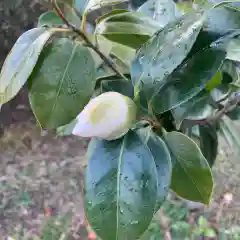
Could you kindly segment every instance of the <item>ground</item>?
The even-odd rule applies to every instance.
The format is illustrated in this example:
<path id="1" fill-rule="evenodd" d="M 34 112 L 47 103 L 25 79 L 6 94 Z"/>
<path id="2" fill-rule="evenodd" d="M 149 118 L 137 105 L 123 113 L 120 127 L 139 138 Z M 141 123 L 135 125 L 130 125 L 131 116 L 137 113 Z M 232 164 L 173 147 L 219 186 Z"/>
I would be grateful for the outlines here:
<path id="1" fill-rule="evenodd" d="M 16 123 L 5 129 L 5 133 L 0 140 L 0 230 L 0 236 L 11 236 L 17 233 L 28 234 L 38 234 L 50 216 L 70 216 L 67 226 L 67 231 L 71 232 L 72 239 L 85 239 L 86 233 L 81 225 L 84 219 L 83 204 L 82 198 L 83 190 L 83 172 L 82 163 L 84 159 L 86 148 L 86 141 L 75 137 L 57 137 L 51 133 L 42 133 L 33 121 L 30 120 L 24 123 Z M 218 217 L 223 218 L 227 227 L 240 225 L 240 163 L 229 150 L 227 146 L 223 144 L 221 148 L 217 163 L 214 169 L 215 189 L 212 202 L 209 207 L 204 209 L 205 215 L 214 223 Z M 233 194 L 233 201 L 224 209 L 221 215 L 221 199 L 225 192 L 229 192 Z M 45 239 L 57 240 L 61 237 L 57 238 L 47 238 Z"/>

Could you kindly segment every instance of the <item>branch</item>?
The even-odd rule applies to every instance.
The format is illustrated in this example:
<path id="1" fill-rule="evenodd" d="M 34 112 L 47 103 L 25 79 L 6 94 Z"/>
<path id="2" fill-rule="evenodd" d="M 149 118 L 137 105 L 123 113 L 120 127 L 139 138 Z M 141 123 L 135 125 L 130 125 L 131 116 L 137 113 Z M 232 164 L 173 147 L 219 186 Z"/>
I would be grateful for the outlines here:
<path id="1" fill-rule="evenodd" d="M 223 108 L 218 110 L 215 115 L 207 119 L 206 119 L 208 123 L 214 122 L 220 119 L 224 115 L 229 112 L 233 110 L 240 102 L 240 94 L 238 93 L 224 105 Z"/>
<path id="2" fill-rule="evenodd" d="M 115 73 L 121 77 L 126 80 L 128 80 L 116 67 L 113 62 L 109 59 L 93 44 L 92 43 L 84 33 L 85 32 L 83 32 L 77 28 L 66 19 L 63 13 L 56 3 L 56 0 L 52 0 L 52 4 L 57 14 L 68 27 L 72 29 L 72 31 L 79 35 L 86 43 L 89 47 L 93 49 L 100 57 Z"/>
<path id="3" fill-rule="evenodd" d="M 208 118 L 200 120 L 193 120 L 185 119 L 184 122 L 185 123 L 188 125 L 193 126 L 198 124 L 199 125 L 204 125 L 213 123 L 217 121 L 221 118 L 227 113 L 231 111 L 237 106 L 240 104 L 240 93 L 237 93 L 234 97 L 227 102 L 221 109 L 217 110 L 217 112 L 212 116 Z"/>

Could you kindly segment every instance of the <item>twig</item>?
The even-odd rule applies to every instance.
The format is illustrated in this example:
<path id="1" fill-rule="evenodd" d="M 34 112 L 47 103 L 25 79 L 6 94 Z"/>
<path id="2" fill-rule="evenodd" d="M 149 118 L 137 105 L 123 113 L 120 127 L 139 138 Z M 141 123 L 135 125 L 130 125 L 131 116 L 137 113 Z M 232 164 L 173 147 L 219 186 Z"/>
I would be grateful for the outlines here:
<path id="1" fill-rule="evenodd" d="M 52 3 L 53 7 L 56 11 L 57 15 L 61 18 L 63 22 L 84 40 L 88 46 L 94 50 L 100 57 L 115 73 L 121 77 L 126 80 L 129 80 L 115 67 L 113 62 L 109 59 L 93 44 L 92 43 L 84 33 L 85 32 L 83 32 L 77 28 L 66 19 L 63 13 L 56 3 L 56 0 L 52 0 Z"/>
<path id="2" fill-rule="evenodd" d="M 218 120 L 224 115 L 228 112 L 233 110 L 240 102 L 240 94 L 238 93 L 237 92 L 236 96 L 231 99 L 225 104 L 223 108 L 217 111 L 215 115 L 207 119 L 206 119 L 208 123 L 214 122 Z"/>
<path id="3" fill-rule="evenodd" d="M 193 126 L 198 124 L 199 125 L 205 125 L 211 123 L 213 123 L 220 119 L 224 115 L 229 112 L 233 110 L 239 103 L 240 105 L 240 95 L 238 92 L 235 96 L 231 99 L 220 109 L 212 116 L 208 118 L 200 120 L 191 120 L 185 119 L 184 122 L 185 123 L 188 125 L 189 125 Z"/>

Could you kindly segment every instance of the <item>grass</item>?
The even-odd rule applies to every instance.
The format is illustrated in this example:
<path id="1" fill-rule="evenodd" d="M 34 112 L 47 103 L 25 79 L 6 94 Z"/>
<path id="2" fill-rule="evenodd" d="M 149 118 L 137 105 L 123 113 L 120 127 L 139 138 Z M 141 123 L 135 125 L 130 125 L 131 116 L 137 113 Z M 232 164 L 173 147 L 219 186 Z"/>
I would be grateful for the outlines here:
<path id="1" fill-rule="evenodd" d="M 33 123 L 25 123 L 11 126 L 0 140 L 0 232 L 1 240 L 10 236 L 16 239 L 41 240 L 82 240 L 87 239 L 87 231 L 82 225 L 84 218 L 82 195 L 83 191 L 83 175 L 81 165 L 84 160 L 86 141 L 73 137 L 59 137 L 49 134 L 43 137 Z M 162 239 L 169 235 L 175 240 L 200 239 L 199 235 L 221 232 L 217 239 L 240 239 L 239 227 L 240 223 L 240 165 L 226 145 L 222 144 L 220 156 L 214 170 L 215 185 L 214 198 L 209 208 L 205 208 L 195 212 L 189 211 L 182 201 L 171 198 L 164 204 L 161 214 L 157 214 L 148 230 L 149 234 L 146 239 L 153 240 Z M 222 198 L 227 191 L 233 194 L 233 199 L 229 205 L 221 208 Z M 202 220 L 199 227 L 199 216 Z"/>

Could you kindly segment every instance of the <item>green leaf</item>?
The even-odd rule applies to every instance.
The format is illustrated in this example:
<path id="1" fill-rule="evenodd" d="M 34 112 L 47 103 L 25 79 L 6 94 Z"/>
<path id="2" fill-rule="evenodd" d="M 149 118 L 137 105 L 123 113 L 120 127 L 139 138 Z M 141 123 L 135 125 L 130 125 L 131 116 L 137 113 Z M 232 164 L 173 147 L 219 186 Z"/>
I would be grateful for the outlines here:
<path id="1" fill-rule="evenodd" d="M 175 20 L 176 18 L 181 16 L 182 15 L 178 9 L 174 1 L 170 0 L 160 0 L 156 1 L 155 9 L 153 18 L 156 22 L 157 21 L 162 24 L 163 27 L 169 23 Z"/>
<path id="2" fill-rule="evenodd" d="M 229 30 L 236 30 L 240 29 L 240 20 L 239 22 L 240 13 L 239 11 L 227 5 L 228 6 L 219 7 L 214 9 L 209 13 L 207 18 L 204 24 L 204 30 L 211 34 L 212 34 L 219 37 L 219 36 L 223 36 L 224 34 L 228 33 Z"/>
<path id="3" fill-rule="evenodd" d="M 40 126 L 44 129 L 53 129 L 66 124 L 73 120 L 89 101 L 92 95 L 95 85 L 95 80 L 96 76 L 95 65 L 91 53 L 87 47 L 81 46 L 79 42 L 74 42 L 65 38 L 55 40 L 45 48 L 40 58 L 37 66 L 34 70 L 30 80 L 29 89 L 29 98 L 31 106 Z"/>
<path id="4" fill-rule="evenodd" d="M 205 88 L 206 84 L 209 82 L 219 69 L 225 58 L 226 53 L 223 49 L 216 47 L 211 47 L 206 49 L 200 53 L 193 56 L 192 58 L 188 59 L 181 65 L 170 75 L 163 82 L 158 84 L 154 86 L 154 95 L 152 90 L 147 98 L 150 99 L 149 103 L 152 107 L 156 113 L 161 113 L 179 106 L 192 98 L 198 94 L 201 90 Z M 201 68 L 198 67 L 201 66 Z"/>
<path id="5" fill-rule="evenodd" d="M 211 170 L 209 166 L 207 161 L 202 154 L 196 143 L 184 134 L 177 132 L 170 132 L 165 134 L 164 138 L 167 145 L 171 154 L 173 166 L 172 178 L 171 187 L 179 196 L 192 201 L 200 202 L 208 205 L 212 194 L 213 186 L 213 182 Z"/>
<path id="6" fill-rule="evenodd" d="M 157 212 L 166 198 L 171 181 L 172 171 L 171 157 L 168 149 L 166 145 L 163 140 L 154 133 L 152 132 L 150 128 L 143 128 L 139 130 L 138 131 L 139 135 L 141 136 L 142 140 L 150 150 L 153 156 L 155 163 L 157 172 L 158 184 L 158 196 L 156 205 L 155 210 Z"/>
<path id="7" fill-rule="evenodd" d="M 240 152 L 240 130 L 238 126 L 230 119 L 226 116 L 224 116 L 224 117 L 220 119 L 220 132 L 227 142 L 232 149 L 238 153 Z"/>
<path id="8" fill-rule="evenodd" d="M 110 17 L 105 18 L 97 24 L 95 31 L 95 35 L 101 35 L 110 40 L 135 49 L 139 48 L 142 44 L 146 42 L 156 31 L 160 29 L 160 27 L 158 23 L 140 13 L 134 12 L 127 12 L 123 13 L 108 16 Z"/>
<path id="9" fill-rule="evenodd" d="M 142 47 L 137 53 L 135 58 L 132 63 L 131 72 L 132 79 L 134 86 L 139 87 L 140 84 L 154 84 L 160 82 L 176 68 L 181 63 L 188 53 L 194 43 L 203 23 L 204 17 L 199 14 L 187 14 L 175 21 L 168 24 L 161 30 L 154 34 L 154 36 L 142 46 Z"/>
<path id="10" fill-rule="evenodd" d="M 218 137 L 216 127 L 215 125 L 205 124 L 207 125 L 199 125 L 200 144 L 200 148 L 204 156 L 207 160 L 210 166 L 211 167 L 212 167 L 217 157 L 218 151 Z"/>
<path id="11" fill-rule="evenodd" d="M 85 209 L 88 220 L 91 226 L 100 238 L 107 240 L 111 240 L 115 239 L 122 240 L 127 240 L 138 239 L 148 227 L 153 217 L 158 194 L 158 178 L 153 155 L 147 146 L 143 144 L 142 140 L 136 132 L 131 131 L 122 138 L 114 141 L 95 140 L 94 138 L 90 143 L 87 151 L 88 161 L 85 178 Z"/>
<path id="12" fill-rule="evenodd" d="M 79 14 L 83 14 L 86 6 L 88 2 L 88 0 L 75 0 L 75 5 L 74 5 L 76 9 L 81 13 Z"/>
<path id="13" fill-rule="evenodd" d="M 128 0 L 89 0 L 85 8 L 85 12 L 87 13 L 96 9 L 101 8 L 105 6 L 111 5 L 115 5 L 121 3 L 121 2 L 125 2 Z"/>
<path id="14" fill-rule="evenodd" d="M 122 80 L 124 79 L 120 79 L 118 80 L 106 80 L 101 82 L 101 90 L 102 94 L 104 92 L 112 91 L 121 93 L 121 94 L 129 97 L 133 99 L 134 97 L 134 89 L 132 83 L 130 81 Z"/>
<path id="15" fill-rule="evenodd" d="M 58 0 L 58 5 L 61 10 L 63 13 L 66 19 L 71 23 L 78 28 L 79 28 L 81 24 L 81 20 L 76 13 L 74 9 L 74 1 L 71 0 L 67 1 Z M 45 16 L 45 20 L 49 20 L 48 24 L 47 22 L 46 24 L 51 26 L 51 19 L 48 18 L 46 19 L 47 16 Z M 42 15 L 44 16 L 44 14 Z"/>
<path id="16" fill-rule="evenodd" d="M 157 0 L 159 1 L 153 0 L 149 0 L 151 1 L 147 1 L 136 11 L 141 12 L 150 17 L 156 21 L 163 27 L 170 22 L 174 21 L 176 18 L 181 16 L 181 14 L 178 9 L 174 1 L 170 0 Z"/>
<path id="17" fill-rule="evenodd" d="M 40 16 L 38 20 L 38 27 L 45 26 L 43 25 L 52 26 L 57 26 L 65 24 L 59 17 L 55 12 L 51 11 L 47 12 L 46 12 L 41 15 Z"/>
<path id="18" fill-rule="evenodd" d="M 234 109 L 226 114 L 231 120 L 236 120 L 234 121 L 239 120 L 240 120 L 240 106 L 236 106 Z"/>
<path id="19" fill-rule="evenodd" d="M 78 121 L 76 120 L 78 119 L 74 119 L 74 120 L 70 122 L 70 123 L 63 126 L 58 127 L 56 132 L 57 136 L 68 136 L 72 135 L 72 132 L 74 128 Z"/>
<path id="20" fill-rule="evenodd" d="M 221 71 L 218 71 L 208 83 L 206 84 L 205 89 L 209 91 L 211 91 L 216 87 L 221 84 L 222 80 L 222 75 Z"/>
<path id="21" fill-rule="evenodd" d="M 44 46 L 54 32 L 50 30 L 47 30 L 43 28 L 35 28 L 28 31 L 21 35 L 14 45 L 12 49 L 6 59 L 2 68 L 0 75 L 0 104 L 4 104 L 13 98 L 19 91 L 28 79 L 34 68 L 38 60 L 40 54 Z"/>
<path id="22" fill-rule="evenodd" d="M 236 39 L 232 39 L 229 44 L 227 51 L 227 55 L 226 57 L 227 59 L 235 61 L 240 62 L 240 38 L 234 38 Z"/>
<path id="23" fill-rule="evenodd" d="M 210 95 L 207 91 L 203 90 L 201 92 L 190 100 L 173 109 L 172 108 L 172 113 L 175 120 L 175 122 L 179 130 L 179 128 L 181 124 L 184 119 L 197 120 L 205 119 L 211 115 L 213 110 L 211 106 L 208 104 L 210 96 Z"/>
<path id="24" fill-rule="evenodd" d="M 219 101 L 227 96 L 232 87 L 232 84 L 236 83 L 240 78 L 238 69 L 236 63 L 230 60 L 225 60 L 222 66 L 221 70 L 223 74 L 222 75 L 222 79 L 221 84 L 216 87 L 211 93 L 212 96 L 215 101 Z"/>
<path id="25" fill-rule="evenodd" d="M 200 216 L 198 220 L 198 223 L 199 227 L 204 229 L 208 227 L 209 224 L 206 218 L 202 216 Z"/>
<path id="26" fill-rule="evenodd" d="M 216 238 L 217 236 L 217 235 L 214 229 L 210 228 L 208 228 L 204 230 L 204 237 L 211 238 Z"/>
<path id="27" fill-rule="evenodd" d="M 109 52 L 111 52 L 115 57 L 123 62 L 130 67 L 131 63 L 135 56 L 135 49 L 132 48 L 125 45 L 120 44 L 116 42 L 113 42 L 107 39 L 101 35 L 98 35 L 96 36 L 98 45 L 101 50 L 104 49 L 105 44 L 106 45 L 109 46 Z M 106 46 L 105 48 L 106 49 Z"/>

